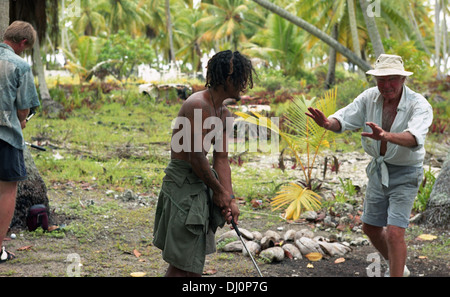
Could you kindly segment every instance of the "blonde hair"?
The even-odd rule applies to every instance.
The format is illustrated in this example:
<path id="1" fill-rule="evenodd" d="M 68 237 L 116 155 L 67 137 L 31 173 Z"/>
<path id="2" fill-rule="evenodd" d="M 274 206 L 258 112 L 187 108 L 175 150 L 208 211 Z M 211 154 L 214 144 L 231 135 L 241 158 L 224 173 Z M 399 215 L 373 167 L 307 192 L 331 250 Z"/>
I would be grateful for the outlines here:
<path id="1" fill-rule="evenodd" d="M 9 41 L 15 43 L 19 43 L 25 39 L 27 40 L 26 44 L 30 49 L 34 45 L 37 35 L 36 31 L 30 23 L 22 21 L 14 21 L 6 30 L 3 37 L 4 41 Z"/>

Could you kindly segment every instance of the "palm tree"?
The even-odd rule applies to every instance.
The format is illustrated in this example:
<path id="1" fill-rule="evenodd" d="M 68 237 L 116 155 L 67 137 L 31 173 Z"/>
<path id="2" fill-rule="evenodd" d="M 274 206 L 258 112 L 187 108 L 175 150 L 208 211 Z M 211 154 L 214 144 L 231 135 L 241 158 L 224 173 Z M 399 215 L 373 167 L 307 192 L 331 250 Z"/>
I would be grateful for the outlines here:
<path id="1" fill-rule="evenodd" d="M 106 21 L 104 16 L 98 10 L 99 2 L 90 0 L 80 0 L 80 15 L 71 17 L 70 20 L 73 24 L 72 27 L 74 31 L 78 34 L 82 34 L 92 36 L 98 36 L 101 32 L 105 32 L 108 30 Z"/>
<path id="2" fill-rule="evenodd" d="M 368 9 L 368 5 L 367 0 L 360 0 L 360 5 L 365 22 L 367 30 L 371 40 L 374 52 L 376 57 L 384 53 L 384 49 L 379 32 L 377 26 L 375 19 L 373 16 L 369 16 L 367 11 Z"/>
<path id="3" fill-rule="evenodd" d="M 1 11 L 0 20 L 0 42 L 4 41 L 3 40 L 3 36 L 5 31 L 9 25 L 9 0 L 0 0 L 0 13 Z"/>
<path id="4" fill-rule="evenodd" d="M 49 31 L 54 44 L 58 44 L 58 23 L 59 1 L 55 0 L 32 0 L 16 1 L 10 0 L 10 22 L 17 20 L 22 20 L 30 23 L 37 29 L 38 36 L 33 48 L 33 62 L 34 68 L 37 73 L 39 86 L 39 91 L 42 102 L 42 109 L 47 112 L 52 113 L 58 113 L 62 107 L 61 105 L 53 100 L 50 95 L 45 78 L 44 67 L 42 61 L 41 48 L 40 43 L 45 39 L 47 32 L 47 27 L 51 27 Z M 50 26 L 47 20 L 51 20 Z M 46 5 L 48 1 L 50 5 Z"/>
<path id="5" fill-rule="evenodd" d="M 201 8 L 207 12 L 207 16 L 197 21 L 195 25 L 199 25 L 203 27 L 209 28 L 201 37 L 207 41 L 225 41 L 225 44 L 230 44 L 234 50 L 238 50 L 238 46 L 240 42 L 247 41 L 248 37 L 254 33 L 256 28 L 261 24 L 261 20 L 258 15 L 253 12 L 245 2 L 244 0 L 213 0 L 214 4 L 206 3 L 201 3 Z"/>
<path id="6" fill-rule="evenodd" d="M 243 52 L 253 57 L 258 57 L 269 62 L 275 67 L 279 66 L 285 75 L 290 76 L 296 76 L 304 63 L 305 57 L 307 54 L 306 45 L 307 47 L 306 37 L 303 31 L 299 28 L 276 14 L 270 14 L 267 19 L 266 28 L 262 29 L 250 39 L 251 44 L 247 44 Z"/>
<path id="7" fill-rule="evenodd" d="M 364 71 L 371 69 L 370 64 L 360 58 L 356 55 L 350 50 L 328 35 L 313 25 L 281 8 L 266 0 L 253 0 L 253 1 L 286 19 L 318 38 L 330 46 L 336 49 L 340 53 L 349 59 L 353 63 L 359 67 Z"/>
<path id="8" fill-rule="evenodd" d="M 185 8 L 179 11 L 175 20 L 174 27 L 176 28 L 175 33 L 175 38 L 179 48 L 175 55 L 184 62 L 181 64 L 185 66 L 191 63 L 193 72 L 200 72 L 202 64 L 201 60 L 203 53 L 200 38 L 205 30 L 199 26 L 193 25 L 202 17 L 202 13 L 199 9 Z"/>

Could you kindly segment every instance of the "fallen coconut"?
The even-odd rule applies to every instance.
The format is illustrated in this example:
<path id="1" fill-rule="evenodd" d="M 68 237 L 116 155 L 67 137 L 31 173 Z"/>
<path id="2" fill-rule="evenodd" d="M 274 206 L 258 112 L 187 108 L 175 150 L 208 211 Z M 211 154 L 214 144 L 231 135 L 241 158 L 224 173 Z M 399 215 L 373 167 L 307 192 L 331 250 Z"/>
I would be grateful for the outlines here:
<path id="1" fill-rule="evenodd" d="M 276 247 L 272 247 L 264 250 L 260 253 L 260 257 L 264 259 L 268 262 L 271 263 L 275 261 L 282 261 L 284 258 L 284 251 L 281 247 L 277 246 Z"/>
<path id="2" fill-rule="evenodd" d="M 261 233 L 257 231 L 253 231 L 252 233 L 253 237 L 253 240 L 257 242 L 260 242 L 262 238 L 263 237 Z"/>
<path id="3" fill-rule="evenodd" d="M 306 228 L 296 232 L 294 236 L 294 240 L 296 240 L 303 237 L 312 238 L 314 237 L 314 233 L 310 230 Z"/>
<path id="4" fill-rule="evenodd" d="M 283 237 L 284 241 L 294 241 L 296 232 L 296 230 L 291 229 L 287 231 L 286 232 Z"/>
<path id="5" fill-rule="evenodd" d="M 259 244 L 253 241 L 247 241 L 246 244 L 248 251 L 254 256 L 260 252 L 261 250 L 261 248 Z M 244 256 L 249 256 L 249 255 L 246 249 L 244 248 L 243 247 L 242 252 Z"/>
<path id="6" fill-rule="evenodd" d="M 330 243 L 323 241 L 322 241 L 318 243 L 321 248 L 324 252 L 326 254 L 332 257 L 335 256 L 342 256 L 351 251 L 351 248 L 348 247 L 336 242 Z"/>
<path id="7" fill-rule="evenodd" d="M 230 231 L 225 232 L 218 237 L 216 241 L 219 242 L 224 241 L 230 239 L 238 239 L 238 237 L 235 231 L 234 230 L 230 230 Z"/>
<path id="8" fill-rule="evenodd" d="M 307 237 L 302 237 L 294 241 L 297 247 L 298 247 L 302 255 L 304 255 L 315 252 L 323 254 L 323 252 L 318 243 L 312 239 Z"/>
<path id="9" fill-rule="evenodd" d="M 242 241 L 233 241 L 235 242 L 231 242 L 225 245 L 222 249 L 225 252 L 241 252 L 243 250 L 243 246 L 241 242 Z"/>
<path id="10" fill-rule="evenodd" d="M 282 249 L 284 250 L 285 254 L 285 256 L 291 259 L 301 259 L 302 257 L 302 255 L 298 247 L 293 244 L 289 243 L 282 245 Z"/>
<path id="11" fill-rule="evenodd" d="M 235 230 L 232 230 L 225 232 L 218 237 L 217 242 L 218 242 L 231 238 L 238 238 Z M 254 238 L 254 237 L 253 233 L 245 229 L 238 228 L 243 237 L 244 238 L 248 240 L 253 240 Z"/>
<path id="12" fill-rule="evenodd" d="M 263 250 L 268 248 L 273 247 L 277 244 L 278 244 L 281 238 L 281 237 L 277 232 L 270 230 L 268 230 L 264 235 L 262 239 L 261 240 L 261 249 Z"/>

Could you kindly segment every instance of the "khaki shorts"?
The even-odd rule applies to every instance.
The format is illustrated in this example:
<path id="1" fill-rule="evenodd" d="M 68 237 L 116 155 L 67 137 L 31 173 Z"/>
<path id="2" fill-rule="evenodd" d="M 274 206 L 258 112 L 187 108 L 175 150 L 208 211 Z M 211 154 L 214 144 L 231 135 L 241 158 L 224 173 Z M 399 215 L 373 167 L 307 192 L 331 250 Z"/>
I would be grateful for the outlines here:
<path id="1" fill-rule="evenodd" d="M 423 177 L 423 167 L 402 166 L 392 165 L 386 163 L 389 174 L 389 187 L 386 187 L 381 184 L 381 174 L 380 169 L 376 170 L 372 175 L 368 174 L 369 180 L 364 201 L 364 211 L 361 219 L 364 223 L 375 226 L 382 227 L 388 225 L 392 225 L 404 228 L 408 227 L 411 210 L 421 182 Z"/>

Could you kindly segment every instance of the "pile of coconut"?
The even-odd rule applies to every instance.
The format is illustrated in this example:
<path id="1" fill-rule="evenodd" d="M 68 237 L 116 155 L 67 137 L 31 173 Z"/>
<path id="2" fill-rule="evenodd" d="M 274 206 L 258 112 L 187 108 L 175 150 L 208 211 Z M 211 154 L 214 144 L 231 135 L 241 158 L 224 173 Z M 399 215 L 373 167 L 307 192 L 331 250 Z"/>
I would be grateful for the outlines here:
<path id="1" fill-rule="evenodd" d="M 282 235 L 275 231 L 269 230 L 264 233 L 264 235 L 257 231 L 251 232 L 245 229 L 239 228 L 248 249 L 253 256 L 259 256 L 265 261 L 269 263 L 276 261 L 281 261 L 285 258 L 294 259 L 300 259 L 304 256 L 310 260 L 317 260 L 323 257 L 341 257 L 352 250 L 346 242 L 341 243 L 332 238 L 326 238 L 322 236 L 315 236 L 311 230 L 305 228 L 299 231 L 290 229 Z M 248 256 L 247 250 L 244 248 L 235 231 L 231 230 L 220 235 L 216 241 L 222 252 L 242 252 L 244 256 Z"/>

